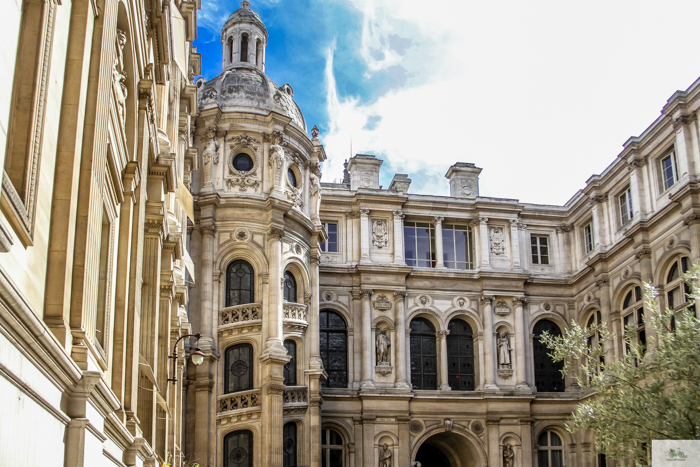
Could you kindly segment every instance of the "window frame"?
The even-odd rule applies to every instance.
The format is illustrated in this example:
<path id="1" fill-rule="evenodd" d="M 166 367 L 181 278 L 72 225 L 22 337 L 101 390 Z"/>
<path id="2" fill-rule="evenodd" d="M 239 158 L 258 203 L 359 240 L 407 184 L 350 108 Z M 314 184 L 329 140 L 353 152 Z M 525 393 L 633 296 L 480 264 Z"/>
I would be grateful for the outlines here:
<path id="1" fill-rule="evenodd" d="M 335 245 L 335 250 L 331 251 L 326 248 L 333 243 L 329 241 L 325 241 L 321 242 L 319 246 L 322 253 L 339 253 L 340 247 L 340 232 L 339 227 L 340 223 L 337 221 L 327 221 L 325 222 L 321 222 L 328 235 L 328 239 L 330 240 L 331 233 L 328 225 L 335 225 L 335 233 L 336 239 L 334 243 Z"/>
<path id="2" fill-rule="evenodd" d="M 677 159 L 675 151 L 675 147 L 672 146 L 669 150 L 665 151 L 658 159 L 658 165 L 660 177 L 660 185 L 661 193 L 665 192 L 677 184 L 679 180 L 678 171 Z M 672 183 L 667 185 L 668 180 L 666 176 L 664 165 L 665 160 L 671 160 L 670 170 L 671 168 Z"/>
<path id="3" fill-rule="evenodd" d="M 226 308 L 230 307 L 256 303 L 255 300 L 256 290 L 256 276 L 255 269 L 248 261 L 238 258 L 230 262 L 226 267 L 225 288 L 225 292 L 224 303 Z M 242 304 L 240 299 L 239 303 L 233 304 L 231 302 L 231 297 L 232 285 L 230 281 L 231 270 L 235 264 L 242 264 L 247 265 L 250 269 L 251 282 L 249 290 L 250 300 Z M 238 288 L 239 291 L 244 289 Z"/>
<path id="4" fill-rule="evenodd" d="M 223 437 L 222 447 L 223 467 L 234 467 L 233 462 L 229 462 L 230 453 L 227 452 L 227 442 L 229 439 L 237 434 L 247 434 L 248 438 L 247 462 L 247 466 L 252 466 L 256 463 L 254 458 L 255 450 L 255 437 L 253 431 L 248 429 L 242 429 L 240 430 L 235 430 L 228 433 Z M 236 467 L 240 466 L 242 464 L 235 464 Z"/>
<path id="5" fill-rule="evenodd" d="M 345 467 L 346 463 L 345 439 L 342 433 L 338 430 L 332 427 L 326 427 L 321 430 L 321 457 L 322 455 L 321 464 L 323 466 L 330 467 L 330 451 L 332 450 L 341 451 L 341 467 Z M 340 444 L 330 444 L 330 433 L 333 432 L 340 438 Z"/>
<path id="6" fill-rule="evenodd" d="M 296 340 L 287 338 L 283 343 L 284 346 L 291 358 L 283 367 L 284 384 L 287 386 L 298 386 L 297 363 L 297 359 L 298 353 Z"/>
<path id="7" fill-rule="evenodd" d="M 685 255 L 679 255 L 667 266 L 663 278 L 664 282 L 663 293 L 665 305 L 675 313 L 686 307 L 695 311 L 693 302 L 686 295 L 692 292 L 687 284 L 683 281 L 683 276 L 691 267 L 690 257 Z M 676 304 L 674 298 L 674 292 L 680 289 L 681 297 L 685 299 L 680 304 Z M 677 276 L 670 280 L 668 279 L 674 266 L 677 268 Z"/>
<path id="8" fill-rule="evenodd" d="M 620 316 L 623 332 L 623 351 L 626 356 L 630 350 L 629 345 L 626 341 L 627 327 L 631 323 L 631 328 L 635 334 L 635 342 L 646 346 L 646 332 L 644 320 L 644 299 L 640 285 L 634 285 L 627 288 L 623 296 L 623 307 Z M 631 293 L 633 301 L 626 308 L 627 298 Z"/>
<path id="9" fill-rule="evenodd" d="M 299 444 L 299 427 L 297 421 L 289 421 L 283 424 L 283 450 L 282 454 L 283 458 L 283 467 L 298 467 L 299 463 L 299 452 L 298 448 Z M 287 452 L 287 448 L 286 444 L 287 440 L 287 431 L 288 427 L 293 427 L 294 438 L 293 443 L 294 441 L 293 453 Z M 290 464 L 289 460 L 293 460 L 293 464 Z"/>
<path id="10" fill-rule="evenodd" d="M 348 331 L 348 324 L 344 316 L 339 312 L 332 309 L 325 308 L 320 310 L 319 315 L 327 313 L 326 322 L 328 322 L 328 317 L 332 314 L 337 315 L 343 322 L 345 328 L 332 327 L 327 324 L 325 328 L 321 327 L 322 318 L 319 316 L 319 333 L 327 332 L 326 341 L 327 344 L 325 350 L 321 344 L 321 336 L 319 335 L 319 348 L 324 367 L 329 377 L 321 383 L 322 388 L 326 389 L 341 388 L 339 389 L 347 388 L 349 379 L 348 370 L 348 361 L 351 356 L 349 355 L 348 342 L 349 338 Z M 331 334 L 343 334 L 345 339 L 344 348 L 345 355 L 344 364 L 344 369 L 331 369 L 329 362 L 323 359 L 323 354 L 328 355 L 330 347 L 328 343 Z M 344 380 L 342 385 L 330 385 L 331 377 L 331 372 L 340 374 L 344 374 Z"/>
<path id="11" fill-rule="evenodd" d="M 582 229 L 583 235 L 583 240 L 584 250 L 586 254 L 590 253 L 594 250 L 595 246 L 595 235 L 593 225 L 593 220 L 586 222 Z"/>
<path id="12" fill-rule="evenodd" d="M 442 224 L 443 258 L 443 263 L 448 269 L 469 270 L 474 269 L 474 251 L 473 230 L 470 225 L 460 224 Z M 457 258 L 457 237 L 456 232 L 464 232 L 466 242 L 464 251 L 465 256 L 463 261 Z M 451 233 L 451 249 L 454 259 L 447 259 L 448 251 L 446 247 L 445 237 Z M 438 241 L 436 236 L 435 241 Z"/>
<path id="13" fill-rule="evenodd" d="M 534 337 L 532 343 L 532 360 L 535 388 L 539 392 L 565 392 L 566 388 L 566 382 L 565 378 L 560 376 L 561 388 L 557 388 L 553 391 L 545 391 L 545 383 L 549 384 L 549 380 L 552 376 L 546 373 L 539 372 L 542 389 L 537 388 L 538 376 L 538 358 L 544 358 L 540 353 L 542 350 L 547 358 L 546 364 L 548 369 L 554 370 L 552 374 L 560 374 L 560 371 L 563 367 L 563 362 L 554 363 L 549 355 L 546 345 L 539 342 L 539 338 L 538 329 L 542 327 L 545 322 L 553 324 L 554 328 L 546 329 L 542 329 L 542 331 L 547 330 L 555 337 L 563 334 L 560 326 L 554 320 L 544 317 L 535 322 L 533 328 L 533 333 Z M 551 332 L 556 329 L 558 333 Z M 538 353 L 538 345 L 541 350 Z"/>
<path id="14" fill-rule="evenodd" d="M 474 331 L 470 323 L 463 317 L 458 316 L 451 319 L 447 326 L 450 332 L 446 337 L 448 369 L 448 384 L 453 391 L 472 391 L 476 390 L 476 350 L 474 340 Z M 460 339 L 467 340 L 471 340 L 471 355 L 463 355 L 460 344 Z M 467 325 L 467 333 L 462 335 L 454 331 L 458 320 Z M 462 366 L 463 360 L 467 360 L 471 365 L 471 373 L 462 371 Z M 468 388 L 464 389 L 460 388 L 464 379 L 466 379 Z M 457 372 L 453 371 L 453 364 L 457 359 Z M 457 352 L 453 352 L 456 347 Z"/>
<path id="15" fill-rule="evenodd" d="M 248 391 L 255 389 L 255 350 L 251 344 L 246 342 L 229 345 L 224 351 L 224 368 L 223 389 L 222 394 L 233 394 Z M 249 381 L 245 387 L 229 390 L 230 384 L 231 365 L 235 362 L 229 362 L 229 354 L 234 352 L 236 348 L 241 349 L 246 347 L 249 351 L 249 361 L 243 363 L 247 363 L 247 367 L 246 372 L 249 372 Z"/>
<path id="16" fill-rule="evenodd" d="M 557 432 L 550 428 L 551 429 L 546 429 L 538 435 L 537 448 L 537 467 L 552 467 L 552 451 L 561 451 L 561 465 L 558 467 L 566 467 L 566 458 L 564 446 L 564 438 Z M 547 451 L 548 462 L 546 466 L 542 466 L 540 462 L 540 452 Z M 553 434 L 556 436 L 561 444 L 557 446 L 553 445 L 551 435 Z M 547 435 L 547 444 L 545 445 L 540 444 L 540 440 L 543 435 Z"/>
<path id="17" fill-rule="evenodd" d="M 409 350 L 411 373 L 411 385 L 414 390 L 438 390 L 439 386 L 439 363 L 438 346 L 435 326 L 430 320 L 423 316 L 415 316 L 408 325 L 411 332 L 409 340 Z M 416 332 L 413 328 L 413 324 L 418 322 L 425 322 L 428 326 L 428 331 L 422 333 Z M 434 347 L 434 356 L 424 352 L 424 344 L 426 339 L 431 340 Z M 434 359 L 434 373 L 425 373 L 425 359 Z M 420 339 L 420 354 L 414 354 L 413 349 L 413 343 L 415 339 Z M 425 379 L 426 375 L 428 377 L 434 377 L 434 385 L 427 386 Z M 420 385 L 415 385 L 414 382 L 417 375 L 420 375 Z M 419 372 L 415 371 L 419 364 L 421 371 Z M 416 362 L 415 358 L 420 358 L 420 363 Z"/>
<path id="18" fill-rule="evenodd" d="M 435 243 L 436 239 L 435 230 L 435 225 L 430 222 L 406 221 L 404 224 L 404 256 L 407 266 L 426 268 L 436 268 L 436 252 Z M 419 258 L 418 243 L 419 236 L 417 234 L 419 230 L 428 230 L 428 252 L 430 259 L 425 259 Z M 408 251 L 407 230 L 413 229 L 414 246 L 415 258 L 409 258 Z M 418 264 L 421 262 L 426 264 Z"/>
<path id="19" fill-rule="evenodd" d="M 295 275 L 289 270 L 286 270 L 283 275 L 284 280 L 283 299 L 283 303 L 299 303 L 299 292 Z M 294 300 L 290 300 L 293 296 Z"/>
<path id="20" fill-rule="evenodd" d="M 633 220 L 634 216 L 633 211 L 633 203 L 631 193 L 631 187 L 628 187 L 621 192 L 617 197 L 618 203 L 618 213 L 620 221 L 620 226 L 623 226 Z"/>
<path id="21" fill-rule="evenodd" d="M 534 233 L 530 235 L 531 240 L 530 244 L 531 250 L 531 261 L 533 265 L 543 266 L 547 266 L 551 265 L 551 260 L 550 262 L 551 254 L 550 256 L 551 248 L 549 242 L 549 235 L 541 234 L 534 234 Z M 548 252 L 544 255 L 542 253 L 542 245 L 541 240 L 546 241 L 544 246 Z M 533 245 L 533 240 L 537 239 L 537 245 Z M 542 257 L 546 257 L 546 262 L 542 262 Z M 533 246 L 537 251 L 536 253 L 533 251 Z"/>
<path id="22" fill-rule="evenodd" d="M 590 330 L 591 327 L 596 328 L 602 324 L 602 315 L 601 310 L 597 309 L 590 313 L 585 326 L 586 332 L 587 330 L 586 338 L 588 350 L 590 352 L 594 345 L 599 347 L 601 340 L 601 336 L 599 331 L 594 331 Z M 604 357 L 601 355 L 596 370 L 600 372 L 605 362 Z"/>

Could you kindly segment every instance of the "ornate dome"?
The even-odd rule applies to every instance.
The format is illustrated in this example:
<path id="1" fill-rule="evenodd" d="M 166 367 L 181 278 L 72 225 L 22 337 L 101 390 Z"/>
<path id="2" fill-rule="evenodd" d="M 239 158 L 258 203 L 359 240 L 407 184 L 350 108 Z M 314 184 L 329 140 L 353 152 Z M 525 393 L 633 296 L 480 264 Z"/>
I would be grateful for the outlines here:
<path id="1" fill-rule="evenodd" d="M 281 87 L 270 80 L 265 74 L 255 67 L 237 67 L 225 70 L 218 76 L 206 82 L 202 80 L 198 82 L 199 104 L 200 111 L 218 107 L 223 112 L 241 111 L 267 115 L 272 111 L 289 117 L 302 131 L 306 132 L 306 124 L 301 111 L 293 99 L 293 91 L 290 85 L 286 84 Z"/>
<path id="2" fill-rule="evenodd" d="M 223 27 L 222 31 L 227 29 L 232 24 L 241 22 L 254 24 L 263 30 L 266 36 L 268 35 L 266 28 L 259 15 L 254 11 L 249 8 L 250 4 L 246 1 L 243 1 L 240 8 L 234 11 L 229 17 Z"/>

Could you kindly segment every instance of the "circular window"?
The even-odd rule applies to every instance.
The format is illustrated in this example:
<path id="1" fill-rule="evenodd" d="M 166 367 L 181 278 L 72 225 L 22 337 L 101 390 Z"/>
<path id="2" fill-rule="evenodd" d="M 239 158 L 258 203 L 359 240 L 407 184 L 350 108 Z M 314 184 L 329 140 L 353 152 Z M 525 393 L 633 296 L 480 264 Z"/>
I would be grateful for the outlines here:
<path id="1" fill-rule="evenodd" d="M 249 155 L 244 153 L 240 153 L 234 157 L 233 162 L 233 167 L 237 170 L 241 172 L 248 172 L 253 168 L 254 164 L 253 159 Z"/>
<path id="2" fill-rule="evenodd" d="M 247 457 L 247 453 L 243 448 L 239 447 L 238 447 L 231 451 L 230 456 L 229 456 L 232 463 L 237 464 L 241 464 L 246 461 Z"/>
<path id="3" fill-rule="evenodd" d="M 247 372 L 248 368 L 248 366 L 245 362 L 241 360 L 237 360 L 231 364 L 230 370 L 231 372 L 234 376 L 239 377 L 243 375 Z"/>
<path id="4" fill-rule="evenodd" d="M 291 186 L 295 187 L 297 186 L 297 182 L 295 173 L 294 173 L 293 169 L 289 168 L 287 174 L 288 180 Z"/>

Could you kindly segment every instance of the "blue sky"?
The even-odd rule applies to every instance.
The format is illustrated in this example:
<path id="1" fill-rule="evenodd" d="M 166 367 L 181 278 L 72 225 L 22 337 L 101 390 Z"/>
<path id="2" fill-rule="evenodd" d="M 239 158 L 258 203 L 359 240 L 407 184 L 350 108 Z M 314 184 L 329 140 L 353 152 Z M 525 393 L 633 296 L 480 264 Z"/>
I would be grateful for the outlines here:
<path id="1" fill-rule="evenodd" d="M 545 1 L 393 0 L 251 0 L 251 8 L 260 14 L 269 31 L 265 71 L 278 84 L 290 83 L 309 126 L 318 125 L 329 159 L 324 165 L 324 182 L 342 177 L 342 162 L 351 152 L 373 154 L 383 159 L 382 182 L 386 188 L 395 172 L 408 173 L 413 182 L 410 192 L 443 195 L 449 191 L 444 175 L 454 161 L 473 162 L 481 168 L 480 194 L 548 204 L 564 204 L 595 173 L 600 173 L 616 158 L 629 136 L 640 134 L 655 119 L 674 90 L 687 88 L 700 74 L 695 18 L 700 17 L 700 2 L 688 0 Z M 241 3 L 204 0 L 198 15 L 198 51 L 202 53 L 204 77 L 210 79 L 220 72 L 221 49 L 220 30 L 226 19 Z"/>

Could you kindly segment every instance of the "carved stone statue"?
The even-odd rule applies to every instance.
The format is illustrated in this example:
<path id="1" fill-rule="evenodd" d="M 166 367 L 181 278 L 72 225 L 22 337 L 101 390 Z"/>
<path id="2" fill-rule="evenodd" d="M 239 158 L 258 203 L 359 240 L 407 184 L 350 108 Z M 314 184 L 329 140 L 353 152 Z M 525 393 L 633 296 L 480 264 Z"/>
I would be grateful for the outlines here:
<path id="1" fill-rule="evenodd" d="M 212 167 L 211 163 L 217 163 L 219 156 L 219 142 L 216 136 L 216 128 L 209 128 L 206 133 L 206 141 L 204 150 L 202 154 L 202 159 L 204 166 L 204 182 L 208 183 L 212 181 Z"/>
<path id="2" fill-rule="evenodd" d="M 373 244 L 374 248 L 382 248 L 387 247 L 388 243 L 388 229 L 386 220 L 382 219 L 374 220 L 372 228 Z"/>
<path id="3" fill-rule="evenodd" d="M 500 227 L 493 227 L 490 231 L 491 252 L 496 255 L 503 255 L 505 252 L 505 239 L 503 229 Z"/>
<path id="4" fill-rule="evenodd" d="M 511 368 L 511 360 L 510 356 L 511 348 L 507 332 L 499 332 L 497 341 L 498 349 L 498 357 L 499 367 L 504 368 Z"/>
<path id="5" fill-rule="evenodd" d="M 127 76 L 124 67 L 124 59 L 123 50 L 127 41 L 126 34 L 122 31 L 118 29 L 117 31 L 116 46 L 116 57 L 113 66 L 113 83 L 118 109 L 118 113 L 122 127 L 125 123 L 125 119 L 126 99 L 128 95 L 128 89 L 126 83 Z"/>
<path id="6" fill-rule="evenodd" d="M 506 444 L 503 449 L 503 466 L 506 467 L 513 467 L 514 465 L 514 452 L 511 446 L 511 444 Z"/>
<path id="7" fill-rule="evenodd" d="M 389 348 L 391 344 L 389 338 L 386 334 L 386 328 L 380 328 L 379 332 L 376 337 L 376 348 L 377 364 L 389 364 Z"/>
<path id="8" fill-rule="evenodd" d="M 385 442 L 380 449 L 379 462 L 379 467 L 391 467 L 392 463 L 392 453 Z"/>

